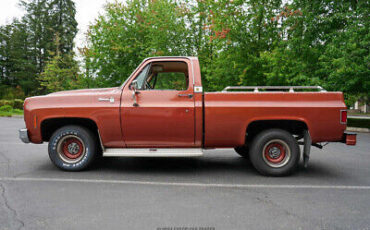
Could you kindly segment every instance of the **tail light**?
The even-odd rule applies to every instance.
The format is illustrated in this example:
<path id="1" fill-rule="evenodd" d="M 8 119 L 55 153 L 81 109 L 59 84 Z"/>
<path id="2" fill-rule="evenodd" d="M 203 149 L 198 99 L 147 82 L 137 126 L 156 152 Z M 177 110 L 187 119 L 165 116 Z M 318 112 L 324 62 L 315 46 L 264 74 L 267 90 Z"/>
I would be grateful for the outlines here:
<path id="1" fill-rule="evenodd" d="M 340 123 L 342 124 L 346 124 L 347 122 L 347 110 L 341 110 L 340 113 Z"/>

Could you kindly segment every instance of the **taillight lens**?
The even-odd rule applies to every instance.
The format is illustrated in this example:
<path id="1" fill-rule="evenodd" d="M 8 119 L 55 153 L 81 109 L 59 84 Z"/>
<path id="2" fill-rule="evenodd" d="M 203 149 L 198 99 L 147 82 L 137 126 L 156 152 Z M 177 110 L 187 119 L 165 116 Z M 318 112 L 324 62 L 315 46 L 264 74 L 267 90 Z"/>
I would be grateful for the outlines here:
<path id="1" fill-rule="evenodd" d="M 340 113 L 341 111 L 340 118 L 341 123 L 345 123 L 343 124 L 347 123 L 347 111 L 345 110 L 341 110 Z"/>

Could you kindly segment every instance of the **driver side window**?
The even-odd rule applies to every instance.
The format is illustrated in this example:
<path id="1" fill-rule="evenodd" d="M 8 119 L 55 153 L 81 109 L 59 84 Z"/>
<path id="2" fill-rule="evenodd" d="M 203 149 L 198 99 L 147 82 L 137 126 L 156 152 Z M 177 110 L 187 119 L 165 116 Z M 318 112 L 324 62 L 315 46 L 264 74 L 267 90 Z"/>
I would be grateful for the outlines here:
<path id="1" fill-rule="evenodd" d="M 153 62 L 144 67 L 143 69 L 136 78 L 138 90 L 170 90 L 183 91 L 188 89 L 189 78 L 187 65 L 185 62 L 177 61 L 168 61 L 166 62 Z"/>
<path id="2" fill-rule="evenodd" d="M 178 72 L 161 72 L 163 73 L 158 73 L 153 77 L 149 83 L 152 89 L 161 90 L 173 90 L 182 91 L 187 89 L 188 88 L 187 79 L 184 73 Z"/>

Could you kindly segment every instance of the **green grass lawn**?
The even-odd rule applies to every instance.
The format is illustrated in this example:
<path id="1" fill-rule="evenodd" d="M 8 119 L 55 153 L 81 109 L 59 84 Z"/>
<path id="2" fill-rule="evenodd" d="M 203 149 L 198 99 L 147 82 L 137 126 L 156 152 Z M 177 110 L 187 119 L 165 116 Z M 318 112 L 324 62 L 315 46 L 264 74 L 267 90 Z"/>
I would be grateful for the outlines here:
<path id="1" fill-rule="evenodd" d="M 23 115 L 23 110 L 17 109 L 13 109 L 10 111 L 0 111 L 0 117 L 11 117 L 15 115 Z"/>

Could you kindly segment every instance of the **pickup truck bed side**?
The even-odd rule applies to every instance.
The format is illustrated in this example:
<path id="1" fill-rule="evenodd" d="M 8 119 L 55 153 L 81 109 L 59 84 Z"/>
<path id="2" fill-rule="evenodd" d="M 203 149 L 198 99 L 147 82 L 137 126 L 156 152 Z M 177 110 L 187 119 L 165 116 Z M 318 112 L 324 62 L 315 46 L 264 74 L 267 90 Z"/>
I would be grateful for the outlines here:
<path id="1" fill-rule="evenodd" d="M 317 92 L 302 92 L 298 93 L 282 92 L 262 92 L 258 93 L 248 92 L 229 92 L 225 93 L 217 92 L 214 93 L 205 93 L 204 99 L 205 107 L 205 141 L 204 145 L 207 147 L 230 147 L 243 145 L 248 125 L 255 121 L 276 120 L 284 120 L 301 121 L 305 123 L 310 133 L 313 143 L 328 141 L 341 141 L 346 125 L 340 123 L 340 110 L 346 109 L 341 92 L 327 92 L 323 93 Z"/>

